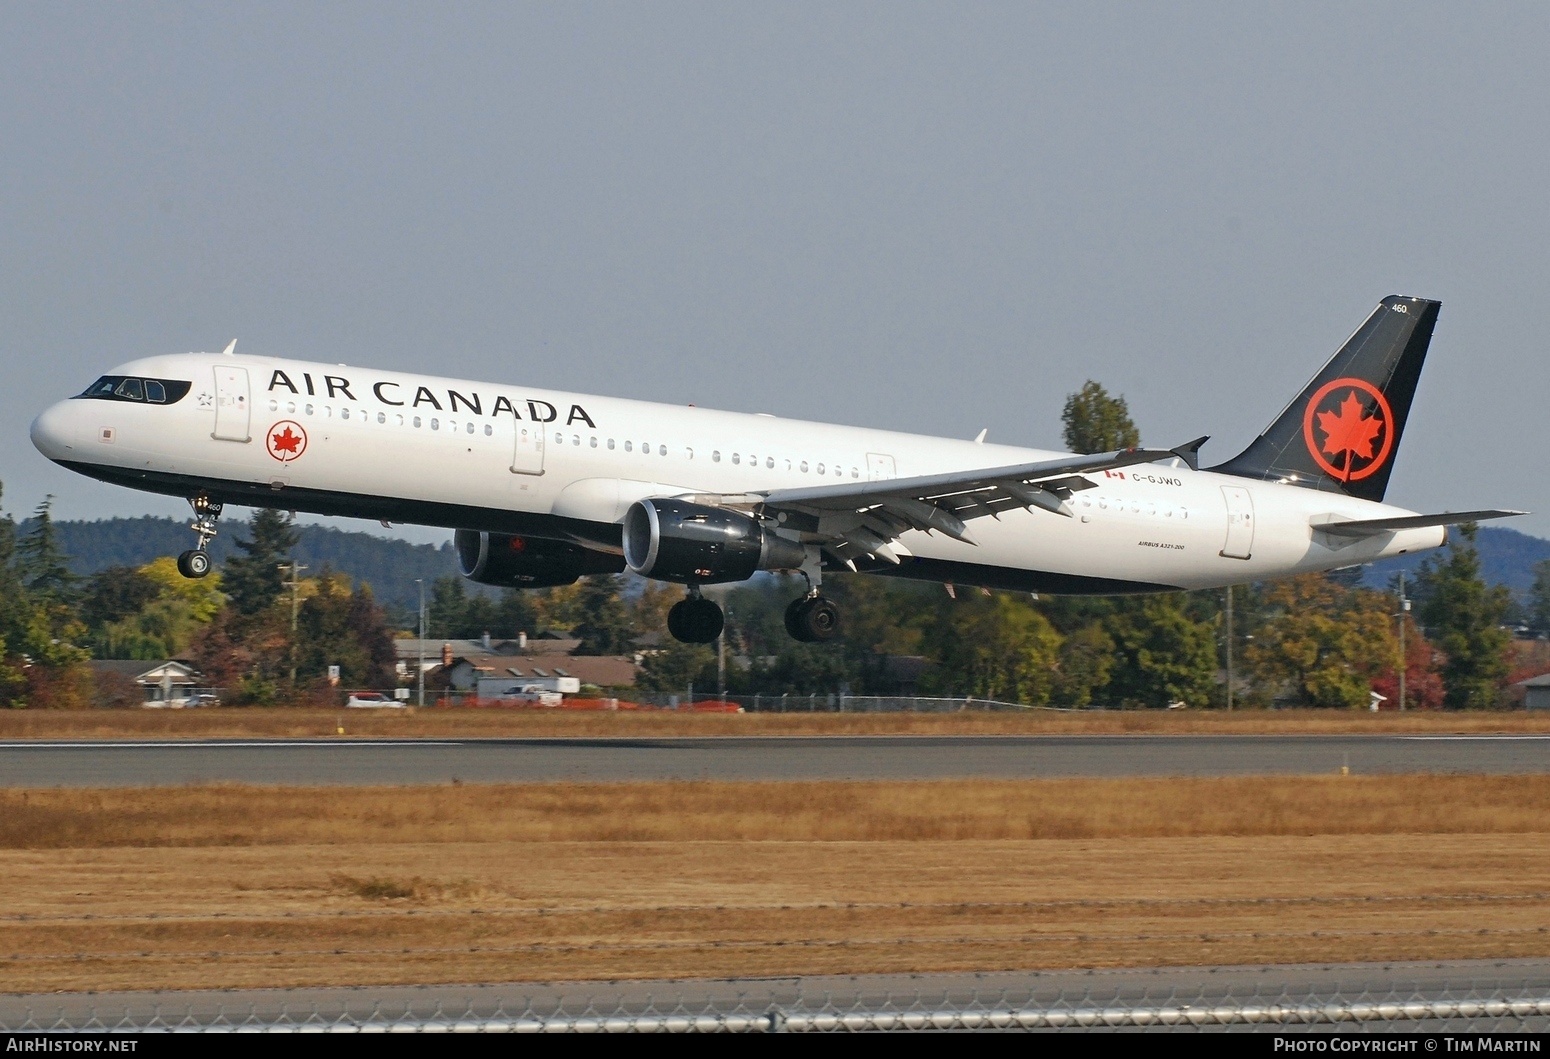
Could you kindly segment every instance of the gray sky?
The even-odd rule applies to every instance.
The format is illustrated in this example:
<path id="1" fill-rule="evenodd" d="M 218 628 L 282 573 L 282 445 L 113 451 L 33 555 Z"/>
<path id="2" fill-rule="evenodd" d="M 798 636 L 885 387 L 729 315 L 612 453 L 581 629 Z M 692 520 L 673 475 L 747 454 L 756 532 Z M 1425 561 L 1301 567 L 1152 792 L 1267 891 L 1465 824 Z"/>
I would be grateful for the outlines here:
<path id="1" fill-rule="evenodd" d="M 1544 351 L 1550 103 L 1550 8 L 1545 5 L 1305 4 L 303 4 L 6 4 L 0 15 L 0 470 L 6 509 L 24 514 L 51 491 L 61 518 L 184 512 L 182 503 L 91 482 L 49 465 L 26 439 L 31 417 L 120 361 L 150 353 L 219 349 L 234 336 L 243 350 L 936 433 L 1058 448 L 1062 399 L 1090 376 L 1126 397 L 1148 443 L 1173 444 L 1209 432 L 1208 462 L 1244 447 L 1385 294 L 1442 298 L 1442 317 L 1388 496 L 1424 511 L 1505 505 L 1537 511 L 1515 527 L 1550 536 L 1550 477 L 1539 469 L 1550 393 Z"/>

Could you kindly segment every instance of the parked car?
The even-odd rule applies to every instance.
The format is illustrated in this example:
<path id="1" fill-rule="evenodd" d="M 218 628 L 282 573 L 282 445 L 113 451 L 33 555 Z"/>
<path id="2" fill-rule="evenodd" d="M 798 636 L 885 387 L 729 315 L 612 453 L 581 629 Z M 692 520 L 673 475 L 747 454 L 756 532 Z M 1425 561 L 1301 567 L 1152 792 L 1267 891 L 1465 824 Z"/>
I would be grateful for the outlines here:
<path id="1" fill-rule="evenodd" d="M 404 708 L 406 704 L 391 698 L 378 692 L 366 691 L 356 691 L 350 693 L 345 705 L 349 708 Z"/>

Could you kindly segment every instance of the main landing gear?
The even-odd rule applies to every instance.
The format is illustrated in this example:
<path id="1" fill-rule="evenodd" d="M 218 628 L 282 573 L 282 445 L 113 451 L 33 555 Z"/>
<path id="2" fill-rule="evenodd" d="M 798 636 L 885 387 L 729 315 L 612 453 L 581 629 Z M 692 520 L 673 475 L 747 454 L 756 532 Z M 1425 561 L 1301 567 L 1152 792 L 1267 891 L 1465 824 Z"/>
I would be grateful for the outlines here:
<path id="1" fill-rule="evenodd" d="M 713 643 L 722 633 L 724 626 L 724 615 L 719 605 L 701 595 L 698 586 L 689 586 L 689 596 L 670 608 L 667 617 L 668 630 L 673 637 L 681 642 L 703 644 Z"/>
<path id="2" fill-rule="evenodd" d="M 211 500 L 203 493 L 189 500 L 196 518 L 189 526 L 197 535 L 196 548 L 181 553 L 177 559 L 177 569 L 185 578 L 198 579 L 207 576 L 213 566 L 207 551 L 208 542 L 217 535 L 216 525 L 223 509 L 223 504 Z"/>
<path id="3" fill-rule="evenodd" d="M 839 630 L 840 616 L 838 608 L 833 601 L 821 595 L 815 589 L 808 595 L 794 600 L 787 608 L 784 618 L 785 627 L 789 635 L 800 642 L 825 642 L 833 638 Z"/>

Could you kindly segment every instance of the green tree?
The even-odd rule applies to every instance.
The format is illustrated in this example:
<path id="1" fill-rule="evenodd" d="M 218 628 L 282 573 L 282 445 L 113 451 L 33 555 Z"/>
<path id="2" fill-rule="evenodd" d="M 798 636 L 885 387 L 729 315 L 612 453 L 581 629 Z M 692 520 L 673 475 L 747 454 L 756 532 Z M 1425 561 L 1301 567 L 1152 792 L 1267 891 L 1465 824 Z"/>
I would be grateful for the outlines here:
<path id="1" fill-rule="evenodd" d="M 1394 671 L 1399 662 L 1398 646 L 1391 619 L 1392 599 L 1383 593 L 1352 587 L 1318 573 L 1271 583 L 1261 591 L 1261 613 L 1251 641 L 1244 651 L 1244 662 L 1265 697 L 1289 693 L 1298 705 L 1320 707 L 1356 707 L 1368 705 L 1373 682 Z"/>
<path id="2" fill-rule="evenodd" d="M 1534 579 L 1528 601 L 1528 622 L 1537 631 L 1550 631 L 1550 560 L 1542 560 L 1534 565 Z"/>
<path id="3" fill-rule="evenodd" d="M 1126 606 L 1118 612 L 1107 628 L 1117 648 L 1108 690 L 1109 698 L 1129 707 L 1160 708 L 1179 701 L 1191 706 L 1203 706 L 1211 701 L 1216 670 L 1216 643 L 1214 623 L 1192 619 L 1186 610 L 1187 598 L 1182 594 L 1147 596 Z"/>
<path id="4" fill-rule="evenodd" d="M 1501 627 L 1509 608 L 1510 596 L 1505 586 L 1487 586 L 1481 577 L 1475 524 L 1464 524 L 1451 542 L 1446 558 L 1434 564 L 1428 561 L 1419 572 L 1420 617 L 1432 642 L 1445 656 L 1438 669 L 1444 681 L 1444 707 L 1453 709 L 1494 707 L 1498 702 L 1501 684 L 1509 671 L 1508 652 L 1512 635 Z"/>
<path id="5" fill-rule="evenodd" d="M 1048 620 L 1023 597 L 998 594 L 988 597 L 973 595 L 948 609 L 949 623 L 941 635 L 941 665 L 934 679 L 948 683 L 955 691 L 972 696 L 1033 705 L 1047 704 L 1055 687 L 1061 637 Z"/>
<path id="6" fill-rule="evenodd" d="M 1102 624 L 1094 623 L 1076 630 L 1065 637 L 1060 646 L 1058 670 L 1054 695 L 1055 704 L 1071 707 L 1085 707 L 1100 699 L 1109 684 L 1113 667 L 1115 643 Z"/>
<path id="7" fill-rule="evenodd" d="M 86 581 L 80 607 L 80 616 L 95 638 L 108 626 L 140 612 L 161 593 L 162 586 L 138 568 L 124 566 L 110 566 L 94 574 Z"/>
<path id="8" fill-rule="evenodd" d="M 715 653 L 705 645 L 681 643 L 668 638 L 661 650 L 647 654 L 643 659 L 637 681 L 638 687 L 647 692 L 667 694 L 684 694 L 691 684 L 698 692 L 715 689 Z"/>
<path id="9" fill-rule="evenodd" d="M 369 588 L 364 586 L 352 592 L 344 575 L 326 572 L 315 579 L 315 591 L 302 603 L 298 617 L 297 652 L 298 681 L 316 681 L 326 677 L 330 665 L 340 666 L 340 682 L 347 687 L 380 687 L 393 683 L 395 659 L 394 647 L 381 610 L 375 603 Z"/>
<path id="10" fill-rule="evenodd" d="M 23 578 L 28 589 L 37 596 L 56 602 L 69 602 L 76 578 L 69 571 L 67 558 L 60 547 L 51 516 L 52 498 L 50 494 L 38 507 L 33 516 L 32 525 L 16 549 Z"/>
<path id="11" fill-rule="evenodd" d="M 250 540 L 236 539 L 236 547 L 245 554 L 227 560 L 222 571 L 224 589 L 234 610 L 242 617 L 254 617 L 268 610 L 282 594 L 285 577 L 280 568 L 300 538 L 290 518 L 273 509 L 260 509 L 249 527 Z"/>
<path id="12" fill-rule="evenodd" d="M 630 614 L 621 597 L 622 578 L 615 576 L 585 577 L 577 606 L 580 617 L 572 632 L 581 641 L 574 653 L 580 655 L 618 655 L 630 650 L 634 634 Z"/>
<path id="13" fill-rule="evenodd" d="M 1077 393 L 1068 395 L 1062 414 L 1065 442 L 1071 452 L 1083 454 L 1101 453 L 1140 446 L 1140 433 L 1129 416 L 1127 403 L 1123 397 L 1111 397 L 1101 385 L 1089 379 Z"/>

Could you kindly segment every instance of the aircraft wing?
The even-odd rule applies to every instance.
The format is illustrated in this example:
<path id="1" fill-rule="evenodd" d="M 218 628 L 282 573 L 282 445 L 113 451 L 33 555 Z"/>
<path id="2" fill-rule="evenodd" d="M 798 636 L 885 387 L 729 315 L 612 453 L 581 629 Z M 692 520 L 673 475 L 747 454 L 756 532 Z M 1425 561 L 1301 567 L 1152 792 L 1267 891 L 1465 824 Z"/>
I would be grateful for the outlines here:
<path id="1" fill-rule="evenodd" d="M 1391 518 L 1334 522 L 1315 525 L 1316 530 L 1339 537 L 1361 538 L 1375 536 L 1383 533 L 1407 529 L 1445 526 L 1527 514 L 1523 511 L 1494 509 L 1427 515 L 1404 516 Z"/>
<path id="2" fill-rule="evenodd" d="M 1097 486 L 1083 475 L 1176 457 L 1193 464 L 1199 441 L 1172 450 L 1132 449 L 1093 455 L 1078 455 L 1034 463 L 950 472 L 942 474 L 795 488 L 702 499 L 727 505 L 749 507 L 801 533 L 805 543 L 817 543 L 845 564 L 853 566 L 855 558 L 872 555 L 894 563 L 900 562 L 891 542 L 910 530 L 937 531 L 970 544 L 975 543 L 965 523 L 973 519 L 1014 509 L 1036 507 L 1068 517 L 1072 514 L 1066 503 L 1073 492 Z"/>

